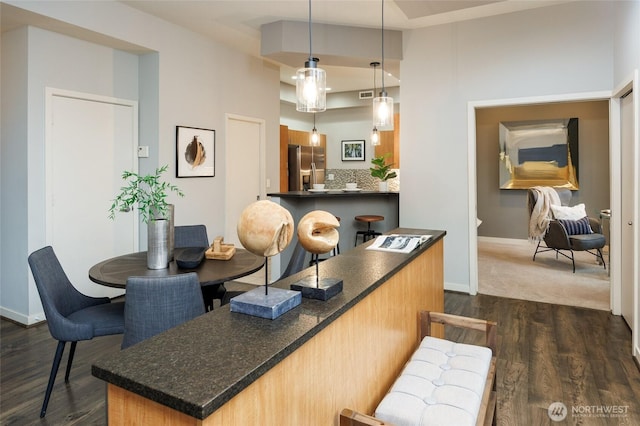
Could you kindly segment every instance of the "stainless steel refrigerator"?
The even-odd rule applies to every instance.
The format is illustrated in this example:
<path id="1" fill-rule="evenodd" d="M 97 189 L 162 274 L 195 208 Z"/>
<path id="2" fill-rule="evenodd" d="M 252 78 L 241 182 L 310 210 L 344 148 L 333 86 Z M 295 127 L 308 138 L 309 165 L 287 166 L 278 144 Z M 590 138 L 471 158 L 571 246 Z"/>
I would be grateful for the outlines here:
<path id="1" fill-rule="evenodd" d="M 289 191 L 299 191 L 311 189 L 314 183 L 325 183 L 325 153 L 323 147 L 317 147 L 294 145 L 289 144 L 288 147 L 288 157 Z"/>

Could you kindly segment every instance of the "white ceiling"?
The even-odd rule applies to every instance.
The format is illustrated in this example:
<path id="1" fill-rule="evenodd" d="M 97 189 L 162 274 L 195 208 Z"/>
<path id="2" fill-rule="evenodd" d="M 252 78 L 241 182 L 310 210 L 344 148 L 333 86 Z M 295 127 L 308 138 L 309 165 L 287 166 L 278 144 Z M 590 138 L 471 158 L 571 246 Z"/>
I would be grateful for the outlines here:
<path id="1" fill-rule="evenodd" d="M 120 0 L 125 4 L 229 45 L 253 56 L 260 57 L 261 25 L 281 20 L 309 22 L 309 0 L 274 1 L 270 0 Z M 570 1 L 588 1 L 584 0 L 442 0 L 438 1 L 416 0 L 384 0 L 384 28 L 392 30 L 406 30 L 547 6 Z M 312 0 L 311 5 L 312 22 L 368 28 L 380 28 L 382 19 L 382 2 L 378 0 Z M 372 69 L 332 66 L 323 66 L 321 57 L 320 64 L 327 72 L 327 84 L 334 92 L 370 89 L 372 81 Z M 16 8 L 9 7 L 2 6 L 2 32 L 12 28 L 28 18 Z M 295 72 L 294 68 L 281 64 L 281 81 L 291 84 L 291 77 Z M 399 85 L 399 76 L 386 76 L 385 81 L 387 88 Z M 307 58 L 300 58 L 301 67 Z"/>

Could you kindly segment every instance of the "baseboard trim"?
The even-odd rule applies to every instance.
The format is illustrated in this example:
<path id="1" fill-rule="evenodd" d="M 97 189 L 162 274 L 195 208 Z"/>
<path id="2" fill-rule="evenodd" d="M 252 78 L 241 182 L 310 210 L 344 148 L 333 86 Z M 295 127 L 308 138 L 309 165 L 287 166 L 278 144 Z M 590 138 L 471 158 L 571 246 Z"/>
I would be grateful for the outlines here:
<path id="1" fill-rule="evenodd" d="M 444 290 L 448 291 L 452 291 L 462 293 L 473 295 L 475 295 L 470 292 L 470 288 L 468 284 L 461 284 L 457 283 L 445 282 L 444 285 Z"/>
<path id="2" fill-rule="evenodd" d="M 33 315 L 27 316 L 12 310 L 4 307 L 0 307 L 0 317 L 21 325 L 27 326 L 28 327 L 37 325 L 40 323 L 45 322 L 45 316 L 43 312 Z"/>
<path id="3" fill-rule="evenodd" d="M 518 239 L 504 238 L 496 237 L 478 236 L 478 242 L 492 243 L 496 244 L 513 245 L 517 245 L 521 246 L 533 244 L 529 240 L 525 239 Z"/>

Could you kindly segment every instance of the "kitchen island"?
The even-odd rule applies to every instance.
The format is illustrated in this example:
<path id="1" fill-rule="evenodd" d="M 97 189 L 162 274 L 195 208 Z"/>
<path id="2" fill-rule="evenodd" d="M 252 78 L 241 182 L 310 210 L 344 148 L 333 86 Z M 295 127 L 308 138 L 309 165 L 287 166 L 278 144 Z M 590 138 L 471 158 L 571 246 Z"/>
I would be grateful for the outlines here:
<path id="1" fill-rule="evenodd" d="M 399 192 L 361 191 L 329 190 L 325 192 L 295 191 L 267 194 L 272 200 L 287 209 L 292 215 L 295 223 L 299 223 L 300 219 L 307 213 L 314 210 L 323 210 L 331 213 L 341 219 L 338 230 L 340 237 L 339 241 L 341 252 L 348 251 L 354 247 L 355 238 L 357 230 L 366 230 L 366 224 L 355 221 L 354 217 L 358 215 L 380 215 L 385 217 L 384 221 L 372 223 L 372 229 L 384 233 L 399 226 Z M 288 248 L 281 254 L 272 258 L 271 267 L 271 277 L 274 281 L 280 276 L 280 272 L 285 269 L 291 256 L 297 240 L 295 235 L 294 239 Z"/>
<path id="2" fill-rule="evenodd" d="M 432 235 L 431 239 L 409 254 L 403 254 L 366 250 L 368 243 L 320 263 L 320 275 L 343 278 L 344 290 L 327 302 L 305 298 L 299 306 L 273 320 L 230 312 L 227 305 L 126 349 L 116 356 L 96 361 L 92 368 L 93 375 L 108 382 L 108 424 L 201 425 L 337 425 L 338 413 L 344 407 L 354 407 L 362 411 L 371 411 L 386 392 L 415 348 L 418 329 L 418 310 L 444 311 L 443 271 L 443 231 L 410 229 L 395 229 L 397 233 L 424 234 Z M 314 268 L 309 268 L 273 285 L 283 288 L 314 273 Z"/>

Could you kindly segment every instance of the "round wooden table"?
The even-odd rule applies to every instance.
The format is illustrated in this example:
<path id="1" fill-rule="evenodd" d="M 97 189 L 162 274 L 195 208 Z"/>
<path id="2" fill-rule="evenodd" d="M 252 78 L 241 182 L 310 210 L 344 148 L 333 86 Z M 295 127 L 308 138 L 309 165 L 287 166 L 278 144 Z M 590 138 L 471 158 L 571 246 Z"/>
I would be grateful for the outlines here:
<path id="1" fill-rule="evenodd" d="M 133 253 L 109 259 L 94 265 L 89 271 L 89 277 L 92 281 L 105 286 L 120 288 L 126 288 L 127 279 L 132 276 L 139 276 L 160 277 L 191 272 L 197 272 L 201 285 L 218 285 L 253 273 L 261 269 L 264 264 L 264 257 L 257 256 L 243 249 L 236 249 L 234 256 L 228 260 L 220 260 L 204 259 L 196 269 L 187 269 L 179 268 L 175 261 L 171 261 L 167 269 L 153 270 L 147 268 L 146 252 Z M 176 253 L 181 249 L 176 248 Z"/>

